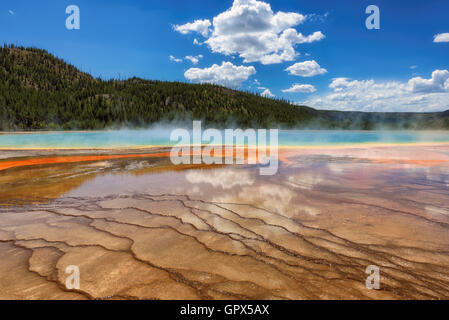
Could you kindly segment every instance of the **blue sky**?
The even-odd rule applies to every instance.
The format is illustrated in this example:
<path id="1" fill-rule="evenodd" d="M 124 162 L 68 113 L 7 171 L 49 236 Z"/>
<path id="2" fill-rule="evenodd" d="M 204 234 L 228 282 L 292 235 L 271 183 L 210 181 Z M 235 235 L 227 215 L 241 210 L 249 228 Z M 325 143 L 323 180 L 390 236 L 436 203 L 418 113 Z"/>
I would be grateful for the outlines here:
<path id="1" fill-rule="evenodd" d="M 121 1 L 115 0 L 2 0 L 0 4 L 0 42 L 43 48 L 71 63 L 82 70 L 103 78 L 125 78 L 136 76 L 148 79 L 170 80 L 190 82 L 214 82 L 239 89 L 262 93 L 323 109 L 379 111 L 439 111 L 449 109 L 449 0 L 410 1 L 394 0 L 312 0 L 284 0 L 262 1 L 250 0 L 190 1 L 156 0 L 152 1 L 134 0 Z M 77 5 L 80 10 L 81 26 L 79 30 L 67 30 L 65 22 L 68 16 L 65 12 L 67 5 Z M 365 25 L 367 5 L 376 4 L 380 10 L 380 30 L 368 30 Z"/>

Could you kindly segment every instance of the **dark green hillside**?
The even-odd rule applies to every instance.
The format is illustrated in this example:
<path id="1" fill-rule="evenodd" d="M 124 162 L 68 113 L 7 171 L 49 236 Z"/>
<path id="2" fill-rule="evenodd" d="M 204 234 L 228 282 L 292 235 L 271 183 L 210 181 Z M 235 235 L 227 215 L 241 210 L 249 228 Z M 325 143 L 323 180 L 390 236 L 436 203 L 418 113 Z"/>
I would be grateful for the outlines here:
<path id="1" fill-rule="evenodd" d="M 208 84 L 190 84 L 178 82 L 167 82 L 143 80 L 138 78 L 106 81 L 94 78 L 41 49 L 6 46 L 0 49 L 0 130 L 75 129 L 96 129 L 127 126 L 144 127 L 156 122 L 167 121 L 184 121 L 194 119 L 202 119 L 210 126 L 273 127 L 371 129 L 379 126 L 391 128 L 449 129 L 449 112 L 428 114 L 372 113 L 321 111 L 302 106 L 296 106 L 285 101 L 266 98 L 257 95 Z"/>

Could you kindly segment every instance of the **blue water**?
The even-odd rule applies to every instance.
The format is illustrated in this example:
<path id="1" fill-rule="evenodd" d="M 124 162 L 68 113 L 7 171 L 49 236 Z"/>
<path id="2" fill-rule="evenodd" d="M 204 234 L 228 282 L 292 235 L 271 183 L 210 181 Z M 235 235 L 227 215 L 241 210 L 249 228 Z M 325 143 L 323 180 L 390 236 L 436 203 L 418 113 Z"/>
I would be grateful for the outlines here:
<path id="1" fill-rule="evenodd" d="M 156 130 L 131 130 L 109 131 L 75 132 L 32 133 L 28 134 L 0 134 L 0 148 L 118 148 L 132 147 L 173 145 L 175 143 L 170 141 L 170 134 L 173 130 L 165 129 Z M 279 146 L 318 146 L 375 143 L 436 143 L 449 142 L 449 131 L 427 131 L 423 132 L 415 131 L 332 131 L 284 130 L 279 132 Z"/>

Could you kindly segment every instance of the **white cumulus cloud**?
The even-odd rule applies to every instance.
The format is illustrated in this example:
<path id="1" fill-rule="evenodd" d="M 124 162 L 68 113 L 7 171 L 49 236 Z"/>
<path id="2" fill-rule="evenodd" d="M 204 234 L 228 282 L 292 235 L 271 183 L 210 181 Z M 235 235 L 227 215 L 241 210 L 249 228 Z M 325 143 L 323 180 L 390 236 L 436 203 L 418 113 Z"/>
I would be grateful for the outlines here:
<path id="1" fill-rule="evenodd" d="M 199 54 L 201 55 L 193 56 L 185 56 L 185 59 L 189 60 L 193 64 L 197 64 L 202 57 L 203 59 L 203 55 Z"/>
<path id="2" fill-rule="evenodd" d="M 210 31 L 209 28 L 211 24 L 210 20 L 206 19 L 204 20 L 195 20 L 195 21 L 191 23 L 187 23 L 183 25 L 174 25 L 174 29 L 182 34 L 187 34 L 192 32 L 196 32 L 201 34 L 202 36 L 206 37 L 208 36 Z"/>
<path id="3" fill-rule="evenodd" d="M 261 96 L 266 97 L 272 98 L 276 96 L 270 91 L 271 90 L 267 88 L 263 88 L 263 93 L 262 91 Z"/>
<path id="4" fill-rule="evenodd" d="M 210 20 L 199 20 L 179 26 L 174 29 L 184 34 L 194 31 L 200 33 L 208 40 L 204 41 L 212 51 L 228 55 L 238 55 L 243 58 L 245 63 L 258 62 L 265 64 L 271 64 L 294 60 L 298 55 L 295 49 L 295 45 L 323 40 L 325 36 L 320 30 L 305 36 L 293 28 L 307 20 L 306 16 L 295 12 L 274 12 L 268 3 L 255 0 L 234 0 L 232 7 L 213 18 L 211 27 Z"/>
<path id="5" fill-rule="evenodd" d="M 181 58 L 177 58 L 172 55 L 170 55 L 169 58 L 170 61 L 174 62 L 179 63 L 183 61 Z"/>
<path id="6" fill-rule="evenodd" d="M 236 66 L 230 62 L 222 62 L 222 64 L 220 65 L 215 64 L 210 67 L 202 69 L 200 68 L 191 68 L 187 70 L 184 74 L 185 78 L 193 82 L 200 83 L 212 83 L 232 88 L 237 88 L 241 86 L 242 82 L 246 81 L 250 76 L 255 74 L 257 72 L 253 66 Z"/>
<path id="7" fill-rule="evenodd" d="M 282 92 L 287 93 L 311 93 L 316 91 L 315 87 L 313 85 L 307 84 L 294 84 L 291 88 L 282 90 Z"/>
<path id="8" fill-rule="evenodd" d="M 306 100 L 299 103 L 320 109 L 352 110 L 361 111 L 369 111 L 390 112 L 394 111 L 407 112 L 420 112 L 443 111 L 449 109 L 449 71 L 445 70 L 435 70 L 430 79 L 424 79 L 420 77 L 416 77 L 411 79 L 406 82 L 396 81 L 354 80 L 347 78 L 334 78 L 329 87 L 332 91 L 326 94 L 313 96 Z"/>
<path id="9" fill-rule="evenodd" d="M 443 92 L 449 90 L 449 70 L 436 70 L 432 72 L 432 77 L 429 79 L 424 79 L 420 77 L 416 77 L 409 80 L 409 84 L 413 92 L 420 92 L 424 93 L 435 92 Z"/>
<path id="10" fill-rule="evenodd" d="M 321 68 L 319 64 L 314 60 L 310 60 L 310 61 L 299 62 L 294 64 L 286 69 L 284 69 L 290 73 L 290 74 L 298 76 L 306 77 L 310 77 L 327 73 L 327 69 Z"/>
<path id="11" fill-rule="evenodd" d="M 435 34 L 433 42 L 437 43 L 442 42 L 449 42 L 449 33 L 441 33 L 436 35 Z"/>

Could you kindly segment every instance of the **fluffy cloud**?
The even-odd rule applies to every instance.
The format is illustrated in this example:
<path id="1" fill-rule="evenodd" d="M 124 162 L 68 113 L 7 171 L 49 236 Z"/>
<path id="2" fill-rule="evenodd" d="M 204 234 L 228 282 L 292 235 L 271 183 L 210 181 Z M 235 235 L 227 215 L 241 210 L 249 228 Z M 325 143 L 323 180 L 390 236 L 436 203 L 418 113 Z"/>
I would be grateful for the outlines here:
<path id="1" fill-rule="evenodd" d="M 263 93 L 262 91 L 261 96 L 266 97 L 272 98 L 276 96 L 267 88 L 261 88 L 263 89 Z"/>
<path id="2" fill-rule="evenodd" d="M 429 93 L 432 92 L 443 92 L 449 90 L 449 70 L 436 70 L 432 73 L 432 77 L 429 79 L 424 79 L 420 77 L 416 77 L 409 80 L 409 84 L 413 92 Z"/>
<path id="3" fill-rule="evenodd" d="M 185 58 L 184 59 L 180 58 L 177 58 L 172 55 L 169 56 L 170 61 L 174 62 L 179 63 L 185 60 L 189 60 L 192 64 L 197 64 L 202 57 L 203 59 L 203 55 L 200 54 L 196 56 L 189 56 L 191 55 L 185 56 Z"/>
<path id="4" fill-rule="evenodd" d="M 196 32 L 201 34 L 202 36 L 206 37 L 209 35 L 211 23 L 208 19 L 204 19 L 206 20 L 195 20 L 195 21 L 191 23 L 187 23 L 183 25 L 174 25 L 174 29 L 182 34 L 187 34 L 192 32 Z"/>
<path id="5" fill-rule="evenodd" d="M 204 37 L 208 38 L 205 42 L 212 51 L 228 55 L 238 54 L 246 63 L 259 61 L 264 64 L 270 64 L 294 60 L 298 54 L 293 47 L 298 44 L 319 41 L 325 37 L 320 30 L 306 36 L 292 28 L 304 22 L 307 18 L 300 13 L 279 11 L 275 14 L 269 4 L 263 1 L 251 0 L 234 0 L 232 7 L 213 18 L 212 28 L 210 28 L 210 20 L 200 20 L 180 26 L 174 26 L 176 30 L 184 34 L 194 31 L 201 33 Z"/>
<path id="6" fill-rule="evenodd" d="M 201 69 L 199 68 L 191 68 L 187 70 L 184 74 L 185 78 L 193 82 L 200 83 L 212 83 L 222 85 L 227 87 L 236 88 L 240 87 L 242 83 L 247 80 L 250 76 L 255 74 L 257 72 L 253 66 L 236 66 L 229 62 L 222 62 L 222 64 L 220 65 L 215 64 L 208 68 Z"/>
<path id="7" fill-rule="evenodd" d="M 449 42 L 449 33 L 440 33 L 442 34 L 438 34 L 434 36 L 434 41 L 432 41 L 436 43 L 441 42 Z"/>
<path id="8" fill-rule="evenodd" d="M 392 81 L 380 82 L 373 80 L 353 80 L 346 78 L 335 78 L 329 86 L 332 92 L 321 96 L 313 96 L 306 100 L 299 103 L 320 109 L 352 110 L 363 111 L 381 111 L 388 112 L 392 111 L 413 112 L 411 111 L 420 112 L 443 111 L 449 109 L 449 71 L 445 70 L 435 70 L 430 79 L 424 79 L 420 77 L 413 78 L 406 82 Z"/>
<path id="9" fill-rule="evenodd" d="M 314 86 L 309 84 L 294 84 L 291 88 L 283 90 L 281 90 L 285 93 L 308 93 L 315 92 L 316 90 Z"/>
<path id="10" fill-rule="evenodd" d="M 327 73 L 327 69 L 321 68 L 319 64 L 314 60 L 309 60 L 311 61 L 307 61 L 296 63 L 286 69 L 284 69 L 290 73 L 290 74 L 298 76 L 306 77 L 310 77 Z"/>
<path id="11" fill-rule="evenodd" d="M 177 58 L 172 55 L 169 56 L 170 61 L 174 62 L 179 63 L 183 61 L 181 58 Z"/>
<path id="12" fill-rule="evenodd" d="M 316 14 L 311 14 L 307 15 L 307 18 L 312 21 L 319 21 L 323 23 L 324 23 L 329 15 L 329 12 L 326 12 L 326 13 L 322 15 Z"/>
<path id="13" fill-rule="evenodd" d="M 193 56 L 187 56 L 184 58 L 190 61 L 191 61 L 192 64 L 197 64 L 199 61 L 199 59 L 203 58 L 203 55 L 199 54 L 201 55 Z"/>

